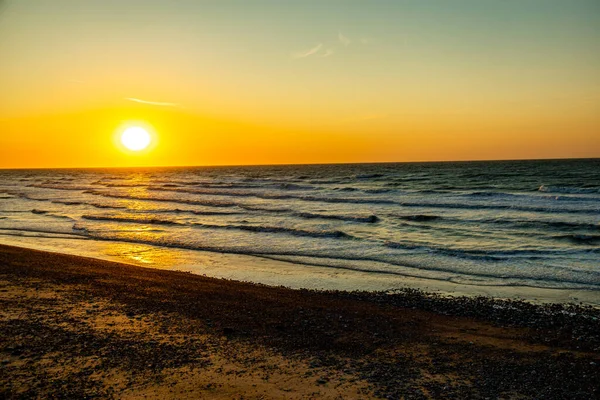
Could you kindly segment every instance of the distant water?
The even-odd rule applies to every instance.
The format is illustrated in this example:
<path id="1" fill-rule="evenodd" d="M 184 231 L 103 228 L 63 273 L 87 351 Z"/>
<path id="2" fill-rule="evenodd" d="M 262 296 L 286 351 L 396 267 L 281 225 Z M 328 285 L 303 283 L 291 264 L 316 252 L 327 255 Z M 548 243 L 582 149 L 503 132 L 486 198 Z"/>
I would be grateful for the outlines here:
<path id="1" fill-rule="evenodd" d="M 480 286 L 517 286 L 594 291 L 600 291 L 600 159 L 584 160 L 280 166 L 144 169 L 68 170 L 0 170 L 0 243 L 15 235 L 34 243 L 51 237 L 56 242 L 80 239 L 148 244 L 163 247 L 251 255 L 294 263 L 299 270 L 316 265 L 330 272 L 356 270 L 369 276 L 410 277 Z"/>

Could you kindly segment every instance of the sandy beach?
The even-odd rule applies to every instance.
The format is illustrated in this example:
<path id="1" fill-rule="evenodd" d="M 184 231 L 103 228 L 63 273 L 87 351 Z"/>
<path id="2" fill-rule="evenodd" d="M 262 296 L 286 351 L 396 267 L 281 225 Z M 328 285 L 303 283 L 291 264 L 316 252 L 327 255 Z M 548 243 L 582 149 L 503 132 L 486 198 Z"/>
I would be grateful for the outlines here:
<path id="1" fill-rule="evenodd" d="M 93 259 L 0 245 L 0 363 L 0 398 L 211 398 L 236 399 L 299 398 L 553 398 L 588 399 L 597 397 L 600 374 L 600 310 L 572 305 L 533 305 L 525 302 L 492 300 L 488 298 L 445 298 L 410 289 L 394 294 L 355 292 L 322 292 L 272 287 L 204 277 L 182 272 L 164 271 Z"/>

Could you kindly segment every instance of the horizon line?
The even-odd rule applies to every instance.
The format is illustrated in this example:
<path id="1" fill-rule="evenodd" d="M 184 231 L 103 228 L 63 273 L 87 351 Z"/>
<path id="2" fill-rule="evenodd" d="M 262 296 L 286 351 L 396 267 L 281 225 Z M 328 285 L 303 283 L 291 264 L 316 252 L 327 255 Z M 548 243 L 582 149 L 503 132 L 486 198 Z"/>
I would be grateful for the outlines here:
<path id="1" fill-rule="evenodd" d="M 596 157 L 568 157 L 546 158 L 489 159 L 452 160 L 404 161 L 344 162 L 300 163 L 284 163 L 262 164 L 217 164 L 195 165 L 167 165 L 145 166 L 103 166 L 81 167 L 16 167 L 0 168 L 0 171 L 15 170 L 50 170 L 87 169 L 91 170 L 96 169 L 152 169 L 181 168 L 208 168 L 215 167 L 219 168 L 236 167 L 258 167 L 281 166 L 310 166 L 333 165 L 364 165 L 387 164 L 423 164 L 427 163 L 431 164 L 440 163 L 464 163 L 487 162 L 541 161 L 594 160 L 600 160 L 600 156 Z"/>

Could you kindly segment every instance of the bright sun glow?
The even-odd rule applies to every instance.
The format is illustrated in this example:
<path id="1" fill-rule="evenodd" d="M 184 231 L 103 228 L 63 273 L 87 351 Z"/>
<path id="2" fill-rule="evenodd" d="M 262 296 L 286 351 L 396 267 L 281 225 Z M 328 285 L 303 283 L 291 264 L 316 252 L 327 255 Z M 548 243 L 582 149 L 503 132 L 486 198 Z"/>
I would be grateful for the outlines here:
<path id="1" fill-rule="evenodd" d="M 134 151 L 139 151 L 145 149 L 151 143 L 151 138 L 148 132 L 144 129 L 140 127 L 130 127 L 123 132 L 121 136 L 121 141 L 124 146 L 128 149 Z"/>

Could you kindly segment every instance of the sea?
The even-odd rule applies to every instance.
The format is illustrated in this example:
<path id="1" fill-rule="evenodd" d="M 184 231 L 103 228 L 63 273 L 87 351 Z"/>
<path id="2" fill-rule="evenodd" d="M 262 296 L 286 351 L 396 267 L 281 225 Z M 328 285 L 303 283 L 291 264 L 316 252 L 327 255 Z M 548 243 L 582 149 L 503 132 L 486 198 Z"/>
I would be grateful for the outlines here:
<path id="1" fill-rule="evenodd" d="M 157 268 L 181 270 L 204 275 L 298 288 L 391 291 L 411 287 L 457 295 L 488 295 L 537 301 L 577 302 L 600 305 L 600 159 L 557 160 L 261 166 L 140 168 L 132 169 L 70 169 L 0 170 L 0 243 L 106 259 Z"/>

